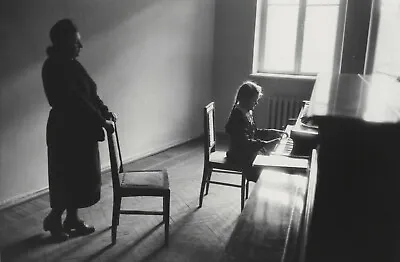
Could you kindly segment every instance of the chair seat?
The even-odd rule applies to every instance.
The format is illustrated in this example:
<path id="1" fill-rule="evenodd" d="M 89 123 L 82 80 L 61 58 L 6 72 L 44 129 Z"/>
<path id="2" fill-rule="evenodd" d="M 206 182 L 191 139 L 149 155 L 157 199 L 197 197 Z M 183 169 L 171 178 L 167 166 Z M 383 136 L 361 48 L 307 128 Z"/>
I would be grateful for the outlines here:
<path id="1" fill-rule="evenodd" d="M 233 171 L 242 172 L 241 168 L 238 166 L 229 162 L 226 155 L 226 151 L 216 151 L 211 153 L 210 152 L 210 157 L 209 161 L 213 168 L 229 170 Z"/>
<path id="2" fill-rule="evenodd" d="M 169 190 L 169 181 L 167 172 L 162 170 L 143 170 L 139 171 L 128 171 L 120 174 L 121 189 L 152 189 Z"/>

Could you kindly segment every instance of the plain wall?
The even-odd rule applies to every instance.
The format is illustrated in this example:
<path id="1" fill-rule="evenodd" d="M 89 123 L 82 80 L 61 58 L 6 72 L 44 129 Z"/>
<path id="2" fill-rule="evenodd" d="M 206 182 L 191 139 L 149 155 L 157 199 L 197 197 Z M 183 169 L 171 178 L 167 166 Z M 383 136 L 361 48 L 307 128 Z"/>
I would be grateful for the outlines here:
<path id="1" fill-rule="evenodd" d="M 215 101 L 216 113 L 216 130 L 223 133 L 226 121 L 232 106 L 235 94 L 240 84 L 246 80 L 250 79 L 255 81 L 263 87 L 264 96 L 292 96 L 296 97 L 300 100 L 309 99 L 311 95 L 314 80 L 296 79 L 289 79 L 273 77 L 261 77 L 251 76 L 252 69 L 254 34 L 255 28 L 256 0 L 216 0 L 215 17 L 214 46 L 213 75 L 213 97 Z M 266 109 L 262 100 L 255 110 L 256 117 L 260 115 Z"/>
<path id="2" fill-rule="evenodd" d="M 136 159 L 202 135 L 202 107 L 211 99 L 211 80 L 213 48 L 214 0 L 129 0 L 109 1 L 71 0 L 67 1 L 57 0 L 8 0 L 0 2 L 0 30 L 1 34 L 0 51 L 1 62 L 0 67 L 0 204 L 6 204 L 48 187 L 45 131 L 49 108 L 42 86 L 41 69 L 45 57 L 45 49 L 49 44 L 48 31 L 57 20 L 66 17 L 72 18 L 79 27 L 84 47 L 79 58 L 97 84 L 99 95 L 112 111 L 118 115 L 118 125 L 124 161 Z M 101 162 L 103 169 L 109 167 L 109 160 L 106 142 L 100 144 Z"/>

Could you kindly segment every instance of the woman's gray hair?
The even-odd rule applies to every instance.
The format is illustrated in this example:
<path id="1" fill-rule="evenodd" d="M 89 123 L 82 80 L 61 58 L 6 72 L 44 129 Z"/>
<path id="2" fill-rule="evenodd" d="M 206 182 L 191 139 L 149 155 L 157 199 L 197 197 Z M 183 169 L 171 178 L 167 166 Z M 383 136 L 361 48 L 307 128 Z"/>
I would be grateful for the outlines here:
<path id="1" fill-rule="evenodd" d="M 64 42 L 66 38 L 67 37 L 74 34 L 78 32 L 78 30 L 77 26 L 73 23 L 71 19 L 62 19 L 55 23 L 52 27 L 50 31 L 50 39 L 53 45 L 53 46 L 57 46 Z"/>

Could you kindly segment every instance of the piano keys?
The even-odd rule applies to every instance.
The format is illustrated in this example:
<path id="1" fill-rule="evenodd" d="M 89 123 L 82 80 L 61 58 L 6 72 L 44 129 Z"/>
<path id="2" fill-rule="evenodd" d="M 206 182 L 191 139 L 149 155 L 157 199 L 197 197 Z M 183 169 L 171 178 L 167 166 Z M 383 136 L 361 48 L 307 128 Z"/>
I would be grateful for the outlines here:
<path id="1" fill-rule="evenodd" d="M 297 155 L 310 156 L 312 149 L 316 149 L 318 142 L 318 126 L 315 125 L 315 123 L 310 124 L 311 118 L 306 117 L 309 107 L 309 102 L 305 101 L 303 106 L 295 123 L 291 131 L 291 138 L 293 141 L 293 147 L 292 154 Z"/>
<path id="2" fill-rule="evenodd" d="M 293 125 L 287 125 L 287 126 L 284 131 L 290 136 L 281 139 L 280 141 L 272 151 L 271 154 L 276 155 L 289 155 L 292 153 L 293 147 L 293 141 L 291 137 L 290 138 L 292 127 L 293 129 Z"/>
<path id="3" fill-rule="evenodd" d="M 289 134 L 289 137 L 281 139 L 280 143 L 278 143 L 274 150 L 270 154 L 277 155 L 287 155 L 308 157 L 311 156 L 311 151 L 317 147 L 318 141 L 318 126 L 310 126 L 305 123 L 306 116 L 309 105 L 309 101 L 304 101 L 304 104 L 294 125 L 289 125 L 285 128 L 285 132 Z"/>

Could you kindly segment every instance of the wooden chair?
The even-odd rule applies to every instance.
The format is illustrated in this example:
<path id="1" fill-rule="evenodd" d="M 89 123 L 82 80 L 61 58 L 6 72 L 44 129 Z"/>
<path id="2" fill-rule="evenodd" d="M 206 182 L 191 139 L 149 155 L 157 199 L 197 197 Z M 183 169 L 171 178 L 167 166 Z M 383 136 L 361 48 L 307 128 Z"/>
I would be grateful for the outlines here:
<path id="1" fill-rule="evenodd" d="M 202 207 L 203 199 L 204 195 L 208 194 L 210 184 L 214 184 L 235 187 L 241 188 L 241 210 L 243 210 L 245 199 L 249 198 L 248 197 L 249 183 L 242 174 L 242 170 L 239 168 L 227 163 L 226 152 L 224 151 L 216 151 L 215 117 L 215 109 L 214 102 L 210 102 L 204 109 L 204 162 L 203 175 L 201 185 L 199 203 L 199 208 Z M 226 182 L 215 181 L 211 180 L 211 176 L 213 171 L 221 173 L 226 173 L 233 174 L 241 176 L 241 184 L 225 183 Z"/>
<path id="2" fill-rule="evenodd" d="M 137 215 L 162 215 L 165 228 L 165 244 L 168 245 L 169 229 L 170 199 L 170 193 L 168 175 L 167 170 L 137 170 L 124 172 L 122 161 L 122 159 L 116 123 L 115 125 L 115 132 L 112 134 L 107 134 L 111 166 L 111 170 L 113 190 L 113 203 L 112 226 L 112 244 L 116 243 L 117 230 L 120 214 Z M 127 197 L 136 197 L 139 196 L 146 196 L 163 197 L 163 211 L 128 210 L 121 210 L 121 199 Z"/>

